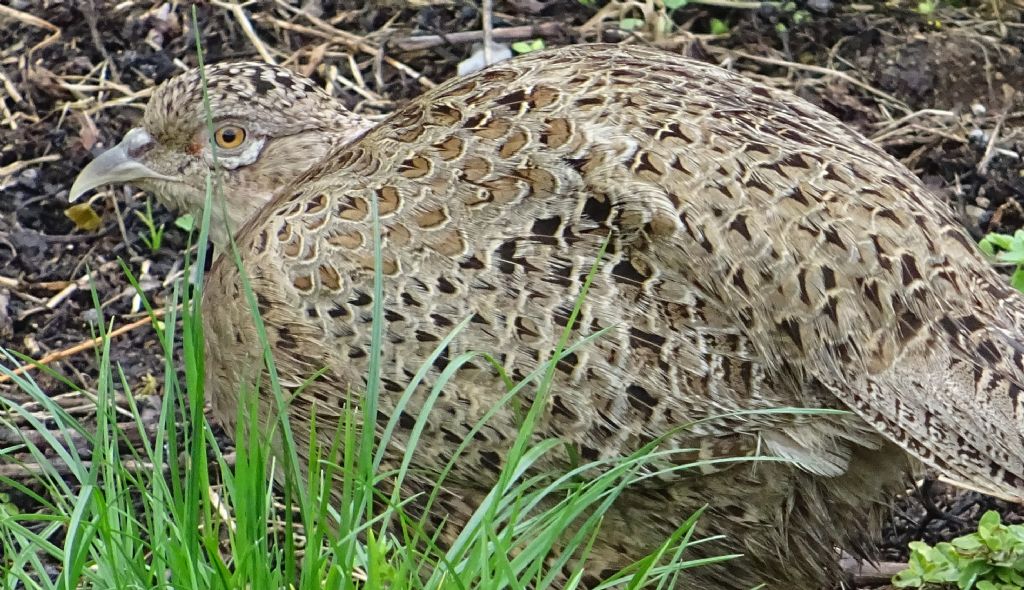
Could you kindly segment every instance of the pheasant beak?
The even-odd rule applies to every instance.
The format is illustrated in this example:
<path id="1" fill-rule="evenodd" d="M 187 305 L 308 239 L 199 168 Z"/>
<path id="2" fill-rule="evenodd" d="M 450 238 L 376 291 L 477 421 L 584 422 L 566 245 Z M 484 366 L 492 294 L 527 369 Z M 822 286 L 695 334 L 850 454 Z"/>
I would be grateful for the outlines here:
<path id="1" fill-rule="evenodd" d="M 78 175 L 69 192 L 69 201 L 73 202 L 90 190 L 105 184 L 116 183 L 126 183 L 143 179 L 174 180 L 149 168 L 139 159 L 156 144 L 152 137 L 143 128 L 134 128 L 127 132 L 120 143 L 100 155 L 87 165 Z"/>

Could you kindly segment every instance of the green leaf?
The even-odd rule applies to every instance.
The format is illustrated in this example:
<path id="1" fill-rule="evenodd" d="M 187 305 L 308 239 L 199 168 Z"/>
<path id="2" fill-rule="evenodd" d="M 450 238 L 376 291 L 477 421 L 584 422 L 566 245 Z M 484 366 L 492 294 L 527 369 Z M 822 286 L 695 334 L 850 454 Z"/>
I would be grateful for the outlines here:
<path id="1" fill-rule="evenodd" d="M 924 585 L 924 581 L 920 574 L 909 570 L 904 570 L 897 573 L 892 580 L 892 584 L 897 588 L 919 588 Z"/>
<path id="2" fill-rule="evenodd" d="M 721 35 L 728 34 L 730 30 L 730 25 L 723 20 L 716 18 L 712 18 L 710 22 L 710 33 L 713 35 Z"/>
<path id="3" fill-rule="evenodd" d="M 195 220 L 192 214 L 184 214 L 175 219 L 174 224 L 177 227 L 186 232 L 191 232 L 195 225 Z"/>
<path id="4" fill-rule="evenodd" d="M 543 39 L 532 39 L 534 40 L 516 42 L 511 44 L 511 48 L 518 54 L 524 54 L 539 50 L 544 49 L 545 45 Z"/>
<path id="5" fill-rule="evenodd" d="M 1019 268 L 1012 274 L 1010 282 L 1012 286 L 1019 291 L 1024 292 L 1024 269 Z"/>
<path id="6" fill-rule="evenodd" d="M 638 29 L 644 25 L 644 20 L 639 18 L 625 18 L 620 20 L 619 25 L 619 29 L 626 31 L 632 31 Z"/>
<path id="7" fill-rule="evenodd" d="M 1024 587 L 1024 526 L 1002 524 L 999 512 L 989 511 L 980 518 L 977 531 L 954 539 L 950 542 L 939 543 L 933 547 L 921 542 L 913 542 L 908 545 L 911 551 L 907 569 L 900 572 L 893 578 L 893 585 L 900 588 L 928 588 L 938 585 L 953 583 L 961 590 L 1018 590 Z"/>
<path id="8" fill-rule="evenodd" d="M 985 513 L 980 519 L 978 527 L 978 533 L 983 540 L 990 538 L 999 530 L 1001 520 L 998 512 L 990 510 Z"/>
<path id="9" fill-rule="evenodd" d="M 969 562 L 961 568 L 960 574 L 956 580 L 959 587 L 965 589 L 973 587 L 981 576 L 992 571 L 991 566 L 981 559 L 977 559 Z"/>
<path id="10" fill-rule="evenodd" d="M 979 244 L 982 250 L 990 254 L 994 254 L 996 250 L 1010 250 L 1015 237 L 1007 234 L 994 233 L 990 233 L 981 240 Z"/>
<path id="11" fill-rule="evenodd" d="M 974 551 L 983 547 L 983 545 L 975 535 L 965 535 L 951 541 L 951 544 L 957 549 L 963 551 Z"/>
<path id="12" fill-rule="evenodd" d="M 1010 249 L 1012 250 L 997 253 L 996 257 L 1000 262 L 1016 264 L 1020 264 L 1024 263 L 1024 249 Z"/>
<path id="13" fill-rule="evenodd" d="M 1017 250 L 1024 249 L 1024 230 L 1017 230 L 1014 234 L 1012 240 L 1010 248 Z"/>

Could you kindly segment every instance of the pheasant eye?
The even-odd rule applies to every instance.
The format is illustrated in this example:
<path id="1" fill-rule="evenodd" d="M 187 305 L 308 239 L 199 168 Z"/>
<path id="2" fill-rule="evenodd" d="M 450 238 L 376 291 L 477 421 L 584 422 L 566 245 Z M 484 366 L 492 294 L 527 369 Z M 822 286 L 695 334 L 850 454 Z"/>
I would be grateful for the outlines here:
<path id="1" fill-rule="evenodd" d="M 223 149 L 231 149 L 239 147 L 245 141 L 246 133 L 244 129 L 236 125 L 226 125 L 215 130 L 214 138 L 217 146 Z"/>

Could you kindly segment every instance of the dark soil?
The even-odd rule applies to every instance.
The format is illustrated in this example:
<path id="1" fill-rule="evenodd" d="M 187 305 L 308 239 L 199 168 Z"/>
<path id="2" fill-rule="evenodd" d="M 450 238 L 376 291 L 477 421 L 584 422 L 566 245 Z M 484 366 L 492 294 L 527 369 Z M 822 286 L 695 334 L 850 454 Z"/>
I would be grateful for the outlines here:
<path id="1" fill-rule="evenodd" d="M 941 9 L 930 15 L 888 5 L 831 3 L 827 0 L 797 1 L 795 10 L 710 8 L 695 1 L 669 15 L 655 10 L 646 15 L 648 23 L 660 17 L 674 24 L 673 33 L 656 37 L 651 26 L 621 31 L 622 20 L 646 17 L 639 9 L 607 10 L 573 0 L 498 0 L 492 19 L 497 30 L 516 27 L 522 40 L 543 36 L 548 46 L 577 42 L 628 40 L 649 42 L 735 69 L 808 98 L 878 142 L 918 174 L 958 213 L 976 238 L 989 231 L 1012 232 L 1024 225 L 1024 26 L 1020 24 L 1022 0 L 977 3 L 977 7 Z M 36 360 L 94 337 L 97 318 L 90 288 L 95 285 L 104 317 L 118 327 L 145 316 L 119 262 L 136 275 L 154 306 L 164 307 L 180 271 L 187 235 L 174 225 L 175 216 L 154 205 L 156 222 L 167 227 L 164 242 L 155 252 L 142 241 L 147 197 L 125 188 L 92 202 L 101 226 L 92 232 L 80 229 L 65 215 L 67 191 L 76 174 L 93 155 L 114 144 L 141 114 L 148 88 L 197 62 L 187 3 L 36 0 L 9 0 L 0 7 L 0 281 L 0 346 Z M 478 6 L 469 2 L 387 1 L 368 5 L 355 1 L 268 0 L 250 4 L 244 16 L 268 51 L 324 84 L 333 67 L 360 89 L 359 93 L 331 79 L 332 88 L 357 112 L 371 116 L 386 113 L 428 86 L 455 76 L 457 63 L 470 55 L 472 44 L 445 35 L 482 29 Z M 906 542 L 915 538 L 933 542 L 970 528 L 984 509 L 995 507 L 1010 521 L 1024 521 L 1024 511 L 973 493 L 957 493 L 940 484 L 926 486 L 928 501 L 913 497 L 900 499 L 883 547 L 885 560 L 904 560 Z M 207 61 L 261 58 L 238 16 L 209 2 L 195 6 Z M 113 340 L 111 353 L 134 390 L 163 371 L 161 348 L 151 328 L 145 325 Z M 95 388 L 96 356 L 87 350 L 53 362 L 50 366 L 86 390 Z M 73 391 L 59 380 L 35 371 L 40 386 L 56 395 Z M 440 36 L 435 46 L 410 49 L 409 38 L 426 35 Z M 0 396 L 21 399 L 11 383 L 0 383 Z M 725 36 L 708 34 L 719 20 L 729 28 Z"/>

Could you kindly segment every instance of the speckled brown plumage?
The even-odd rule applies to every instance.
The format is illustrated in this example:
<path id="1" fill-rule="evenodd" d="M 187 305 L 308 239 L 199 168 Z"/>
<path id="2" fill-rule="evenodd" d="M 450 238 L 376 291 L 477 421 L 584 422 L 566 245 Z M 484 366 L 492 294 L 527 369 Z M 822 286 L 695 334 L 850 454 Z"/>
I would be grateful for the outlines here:
<path id="1" fill-rule="evenodd" d="M 610 510 L 595 550 L 594 572 L 640 556 L 704 502 L 710 505 L 701 533 L 726 533 L 728 539 L 695 548 L 691 555 L 742 552 L 741 562 L 693 570 L 682 588 L 821 588 L 838 578 L 834 546 L 867 552 L 889 498 L 921 460 L 974 489 L 1019 498 L 1024 490 L 1019 398 L 1024 379 L 1021 298 L 997 275 L 947 210 L 909 171 L 868 141 L 805 101 L 717 68 L 648 49 L 597 45 L 565 48 L 525 56 L 431 90 L 348 145 L 334 149 L 265 207 L 252 207 L 237 240 L 286 386 L 295 388 L 324 365 L 328 370 L 291 403 L 291 422 L 301 440 L 313 411 L 321 428 L 340 415 L 348 393 L 366 387 L 373 268 L 370 202 L 377 199 L 383 231 L 386 323 L 381 414 L 386 422 L 402 389 L 456 322 L 473 318 L 447 349 L 446 360 L 466 351 L 494 351 L 512 376 L 525 376 L 551 355 L 591 264 L 606 238 L 610 243 L 573 333 L 573 342 L 605 328 L 609 332 L 562 361 L 537 434 L 573 443 L 585 459 L 621 456 L 678 427 L 700 421 L 668 437 L 681 465 L 698 459 L 760 455 L 785 459 L 679 471 L 632 490 Z M 205 302 L 210 392 L 219 419 L 234 422 L 237 391 L 255 380 L 261 352 L 233 263 L 221 259 L 209 275 Z M 434 407 L 413 463 L 426 474 L 439 469 L 506 388 L 494 370 L 480 359 L 461 368 Z M 518 421 L 507 407 L 475 438 L 448 479 L 454 524 L 493 483 Z M 840 415 L 724 414 L 781 407 L 849 409 Z M 168 118 L 151 106 L 145 122 L 154 138 L 166 124 L 187 128 L 196 121 Z M 407 410 L 414 417 L 445 363 L 433 365 Z M 570 464 L 552 453 L 538 468 L 564 469 Z M 397 432 L 392 459 L 400 458 L 408 430 Z"/>

